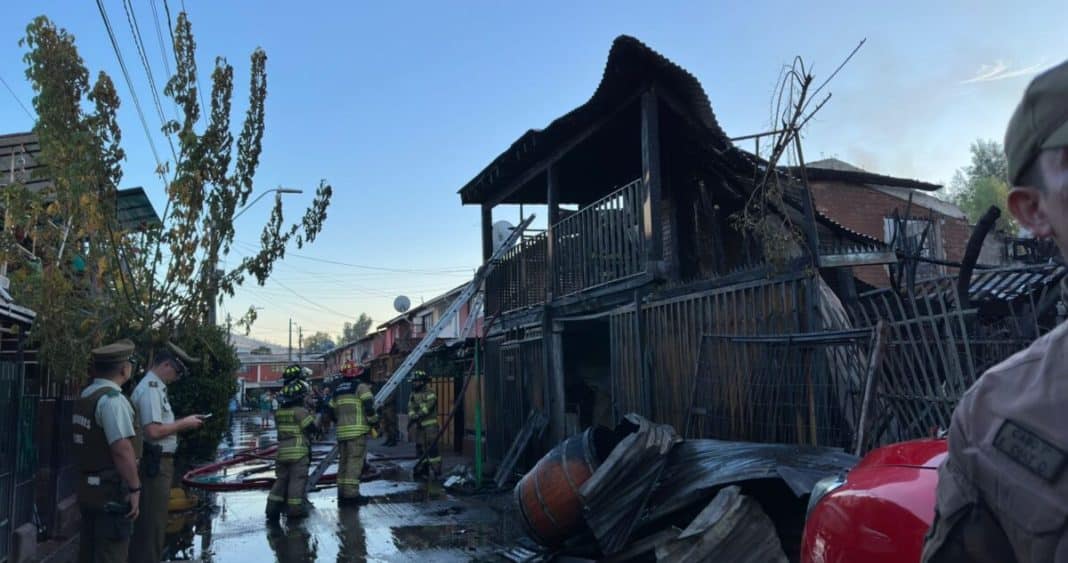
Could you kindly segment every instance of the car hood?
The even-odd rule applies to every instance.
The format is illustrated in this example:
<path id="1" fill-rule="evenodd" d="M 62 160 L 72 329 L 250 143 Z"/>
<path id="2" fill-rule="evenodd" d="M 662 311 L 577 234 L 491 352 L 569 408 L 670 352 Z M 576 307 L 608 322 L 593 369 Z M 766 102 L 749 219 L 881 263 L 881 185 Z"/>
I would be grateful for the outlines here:
<path id="1" fill-rule="evenodd" d="M 876 449 L 868 453 L 853 470 L 883 466 L 905 466 L 935 469 L 939 467 L 946 456 L 947 450 L 947 441 L 943 439 L 922 439 L 892 444 Z"/>

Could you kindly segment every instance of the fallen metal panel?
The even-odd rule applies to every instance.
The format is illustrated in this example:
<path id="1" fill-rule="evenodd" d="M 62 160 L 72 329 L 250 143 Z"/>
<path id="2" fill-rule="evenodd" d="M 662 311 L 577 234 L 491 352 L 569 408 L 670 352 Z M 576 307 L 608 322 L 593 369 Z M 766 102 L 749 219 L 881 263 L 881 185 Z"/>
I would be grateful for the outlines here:
<path id="1" fill-rule="evenodd" d="M 511 472 L 519 458 L 526 449 L 531 439 L 536 436 L 540 437 L 548 421 L 548 417 L 543 412 L 535 410 L 531 412 L 520 432 L 513 442 L 508 452 L 497 471 L 494 481 L 498 489 L 502 488 L 511 476 Z"/>
<path id="2" fill-rule="evenodd" d="M 604 554 L 610 555 L 621 550 L 625 547 L 662 472 L 668 463 L 668 452 L 682 440 L 670 425 L 655 424 L 635 414 L 629 414 L 617 432 L 633 431 L 621 440 L 579 491 L 584 507 L 584 518 Z"/>
<path id="3" fill-rule="evenodd" d="M 712 489 L 725 485 L 757 479 L 780 479 L 799 497 L 809 493 L 816 482 L 824 477 L 836 474 L 857 465 L 859 458 L 834 448 L 710 440 L 689 440 L 676 446 L 668 457 L 668 464 L 649 502 L 648 519 L 659 518 L 703 500 Z"/>
<path id="4" fill-rule="evenodd" d="M 678 563 L 713 561 L 727 561 L 741 563 L 763 563 L 767 562 L 784 563 L 788 561 L 772 521 L 756 501 L 740 493 L 740 487 L 732 486 L 720 491 L 715 497 L 676 539 L 661 544 L 656 547 L 657 560 Z"/>

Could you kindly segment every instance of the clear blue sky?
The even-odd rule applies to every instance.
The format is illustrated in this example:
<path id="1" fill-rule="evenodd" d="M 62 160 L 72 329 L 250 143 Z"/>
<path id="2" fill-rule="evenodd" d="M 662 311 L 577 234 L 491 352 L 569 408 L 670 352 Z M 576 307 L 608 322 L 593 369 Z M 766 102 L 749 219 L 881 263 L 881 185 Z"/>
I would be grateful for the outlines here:
<path id="1" fill-rule="evenodd" d="M 808 128 L 804 149 L 809 160 L 833 155 L 877 172 L 945 183 L 967 159 L 968 144 L 977 137 L 1001 139 L 1007 119 L 1030 75 L 1068 55 L 1067 3 L 1060 0 L 1009 5 L 1003 2 L 798 3 L 794 2 L 517 2 L 410 3 L 227 1 L 187 0 L 205 84 L 214 56 L 224 56 L 236 67 L 235 109 L 243 111 L 247 95 L 248 54 L 259 45 L 268 52 L 267 125 L 256 190 L 282 186 L 306 188 L 307 194 L 286 197 L 291 218 L 303 209 L 320 177 L 333 183 L 335 197 L 323 235 L 314 245 L 288 257 L 277 269 L 276 282 L 243 290 L 224 309 L 238 313 L 253 304 L 264 308 L 252 335 L 284 344 L 290 316 L 309 333 L 322 329 L 336 335 L 345 319 L 365 310 L 380 322 L 392 315 L 392 296 L 404 293 L 417 302 L 463 282 L 480 260 L 479 212 L 462 206 L 455 191 L 527 129 L 542 126 L 586 100 L 597 86 L 613 37 L 631 33 L 694 74 L 703 83 L 722 126 L 732 136 L 766 129 L 770 96 L 781 66 L 801 54 L 824 77 L 864 37 L 868 43 L 830 86 L 834 98 Z M 124 186 L 144 185 L 160 210 L 165 200 L 144 135 L 93 0 L 40 0 L 7 4 L 0 22 L 0 74 L 27 106 L 32 98 L 17 42 L 31 18 L 42 13 L 72 32 L 92 74 L 102 70 L 113 76 L 124 104 L 119 116 L 127 152 Z M 158 147 L 166 146 L 120 0 L 104 0 Z M 155 76 L 162 83 L 162 58 L 152 22 L 151 0 L 132 0 Z M 5 89 L 0 91 L 0 132 L 29 130 L 33 124 Z M 254 243 L 270 206 L 262 202 L 239 219 L 237 240 Z M 389 272 L 323 263 L 311 258 L 417 272 Z M 183 0 L 168 0 L 175 18 Z"/>

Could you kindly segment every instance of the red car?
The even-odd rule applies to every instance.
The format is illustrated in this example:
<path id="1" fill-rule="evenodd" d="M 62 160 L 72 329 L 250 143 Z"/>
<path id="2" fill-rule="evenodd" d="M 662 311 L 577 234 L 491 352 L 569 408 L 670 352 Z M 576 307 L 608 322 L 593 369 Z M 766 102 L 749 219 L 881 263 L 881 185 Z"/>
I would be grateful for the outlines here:
<path id="1" fill-rule="evenodd" d="M 946 456 L 947 446 L 945 439 L 924 439 L 890 445 L 874 450 L 864 457 L 857 466 L 844 475 L 821 480 L 814 488 L 810 498 L 801 551 L 801 562 L 806 563 L 842 563 L 847 562 L 884 563 L 918 562 L 921 555 L 924 536 L 934 518 L 935 495 L 938 478 L 937 469 Z"/>

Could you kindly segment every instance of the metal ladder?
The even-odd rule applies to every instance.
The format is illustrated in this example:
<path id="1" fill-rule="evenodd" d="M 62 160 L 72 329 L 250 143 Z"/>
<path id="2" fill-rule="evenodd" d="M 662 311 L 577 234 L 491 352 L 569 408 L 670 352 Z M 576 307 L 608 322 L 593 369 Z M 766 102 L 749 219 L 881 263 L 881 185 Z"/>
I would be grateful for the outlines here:
<path id="1" fill-rule="evenodd" d="M 489 273 L 494 269 L 501 258 L 519 238 L 523 232 L 533 221 L 535 216 L 531 215 L 515 227 L 503 244 L 498 247 L 488 261 L 480 267 L 472 280 L 457 297 L 437 322 L 429 331 L 384 384 L 375 396 L 374 401 L 374 408 L 380 408 L 389 397 L 404 380 L 412 369 L 433 344 L 438 335 L 445 329 L 462 306 L 468 302 L 479 290 Z"/>

